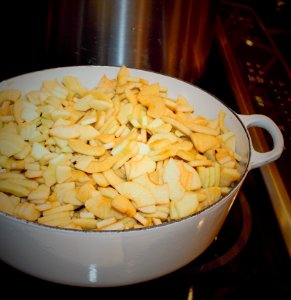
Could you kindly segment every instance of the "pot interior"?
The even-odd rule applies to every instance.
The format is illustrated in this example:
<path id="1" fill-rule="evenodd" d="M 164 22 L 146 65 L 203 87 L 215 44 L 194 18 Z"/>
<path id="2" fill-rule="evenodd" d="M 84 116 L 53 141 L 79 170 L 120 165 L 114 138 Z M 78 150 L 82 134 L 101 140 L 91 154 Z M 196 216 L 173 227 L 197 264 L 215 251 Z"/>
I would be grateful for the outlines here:
<path id="1" fill-rule="evenodd" d="M 242 182 L 246 175 L 249 167 L 250 155 L 250 142 L 248 133 L 238 115 L 229 108 L 221 101 L 212 95 L 193 85 L 184 81 L 157 73 L 129 68 L 131 76 L 145 79 L 152 83 L 158 83 L 163 87 L 168 88 L 168 96 L 174 100 L 180 95 L 186 98 L 190 104 L 194 106 L 194 114 L 203 116 L 209 119 L 217 119 L 219 112 L 224 111 L 225 115 L 224 123 L 227 128 L 236 134 L 236 152 L 241 156 L 240 167 L 241 179 L 237 184 L 238 186 Z M 102 76 L 106 75 L 109 79 L 116 78 L 119 71 L 120 67 L 106 66 L 80 66 L 76 67 L 69 67 L 50 69 L 26 74 L 4 81 L 0 85 L 0 89 L 11 88 L 19 89 L 24 94 L 30 91 L 40 89 L 41 85 L 44 80 L 56 79 L 60 81 L 67 75 L 76 76 L 86 88 L 92 88 L 97 85 Z M 232 192 L 235 193 L 234 189 Z"/>

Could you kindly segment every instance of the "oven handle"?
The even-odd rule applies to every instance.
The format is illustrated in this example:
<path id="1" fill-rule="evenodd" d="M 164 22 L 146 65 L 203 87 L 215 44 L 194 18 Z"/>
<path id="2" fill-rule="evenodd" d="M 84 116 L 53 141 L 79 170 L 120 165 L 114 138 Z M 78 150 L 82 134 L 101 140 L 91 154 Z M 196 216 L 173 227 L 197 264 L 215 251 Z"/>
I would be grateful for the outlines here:
<path id="1" fill-rule="evenodd" d="M 273 149 L 269 151 L 265 152 L 259 152 L 254 149 L 251 136 L 248 131 L 249 137 L 251 150 L 250 163 L 250 170 L 264 165 L 270 163 L 274 161 L 280 157 L 283 151 L 284 147 L 284 140 L 281 131 L 274 121 L 270 118 L 264 115 L 258 114 L 244 115 L 238 114 L 239 117 L 246 128 L 257 127 L 265 129 L 271 136 L 273 141 Z"/>

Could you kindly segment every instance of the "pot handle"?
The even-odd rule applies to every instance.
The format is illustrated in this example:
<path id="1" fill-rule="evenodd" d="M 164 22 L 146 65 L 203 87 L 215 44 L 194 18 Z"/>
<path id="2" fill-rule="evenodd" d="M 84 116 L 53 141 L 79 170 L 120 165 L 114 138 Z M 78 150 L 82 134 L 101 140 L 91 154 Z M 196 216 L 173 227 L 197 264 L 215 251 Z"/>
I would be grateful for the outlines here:
<path id="1" fill-rule="evenodd" d="M 269 163 L 274 161 L 279 158 L 283 151 L 284 147 L 284 141 L 283 136 L 279 128 L 274 121 L 270 118 L 264 115 L 258 114 L 246 115 L 242 115 L 238 114 L 239 117 L 246 128 L 255 127 L 259 127 L 264 129 L 271 135 L 273 142 L 273 149 L 269 151 L 265 152 L 259 152 L 254 149 L 250 136 L 251 157 L 250 162 L 250 168 L 253 169 Z"/>

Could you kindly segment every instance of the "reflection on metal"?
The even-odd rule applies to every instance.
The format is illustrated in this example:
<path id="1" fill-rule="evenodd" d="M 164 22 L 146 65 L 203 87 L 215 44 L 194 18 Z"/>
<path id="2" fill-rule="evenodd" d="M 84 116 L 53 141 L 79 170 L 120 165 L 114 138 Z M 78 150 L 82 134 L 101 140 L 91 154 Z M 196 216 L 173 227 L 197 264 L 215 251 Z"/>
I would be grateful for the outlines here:
<path id="1" fill-rule="evenodd" d="M 190 286 L 189 291 L 188 289 L 188 293 L 187 300 L 193 300 L 194 298 L 194 291 L 193 286 Z"/>
<path id="2" fill-rule="evenodd" d="M 245 41 L 246 45 L 251 46 L 253 46 L 253 41 L 252 41 L 248 39 L 246 40 Z"/>
<path id="3" fill-rule="evenodd" d="M 94 0 L 86 1 L 78 0 L 74 1 L 61 0 L 57 1 L 49 1 L 47 39 L 48 58 L 50 65 L 62 66 L 67 65 L 110 65 L 119 66 L 123 64 L 128 67 L 144 69 L 159 72 L 193 82 L 201 76 L 204 71 L 209 52 L 212 44 L 217 0 L 123 0 Z"/>

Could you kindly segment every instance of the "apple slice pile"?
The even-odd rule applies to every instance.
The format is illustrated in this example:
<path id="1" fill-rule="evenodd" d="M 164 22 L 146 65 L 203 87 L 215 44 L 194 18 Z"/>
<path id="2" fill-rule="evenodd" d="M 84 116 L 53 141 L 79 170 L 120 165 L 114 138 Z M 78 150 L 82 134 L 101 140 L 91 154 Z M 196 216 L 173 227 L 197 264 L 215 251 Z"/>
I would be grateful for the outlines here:
<path id="1" fill-rule="evenodd" d="M 104 76 L 91 90 L 82 85 L 79 79 L 69 74 L 60 82 L 54 79 L 43 82 L 39 90 L 30 91 L 23 96 L 18 90 L 8 89 L 0 91 L 0 211 L 42 224 L 73 229 L 94 230 L 124 230 L 156 225 L 190 216 L 216 202 L 231 190 L 233 184 L 239 180 L 241 175 L 238 170 L 240 158 L 236 151 L 236 136 L 224 124 L 225 112 L 220 112 L 216 119 L 210 120 L 203 116 L 195 114 L 195 109 L 182 94 L 176 99 L 169 98 L 167 88 L 140 78 L 133 77 L 125 66 L 121 66 L 115 78 L 110 79 Z"/>

